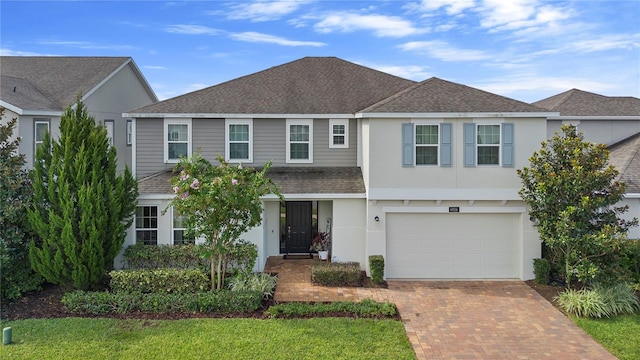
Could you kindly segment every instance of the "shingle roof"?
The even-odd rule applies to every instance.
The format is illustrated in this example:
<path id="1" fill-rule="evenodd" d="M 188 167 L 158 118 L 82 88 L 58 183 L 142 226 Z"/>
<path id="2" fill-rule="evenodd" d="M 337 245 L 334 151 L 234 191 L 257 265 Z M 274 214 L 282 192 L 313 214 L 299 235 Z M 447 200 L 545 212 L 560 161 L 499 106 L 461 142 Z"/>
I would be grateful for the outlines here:
<path id="1" fill-rule="evenodd" d="M 301 59 L 271 68 L 197 91 L 166 100 L 132 111 L 139 114 L 158 113 L 183 113 L 230 114 L 352 114 L 401 90 L 414 84 L 415 82 L 362 66 L 334 57 L 306 57 Z"/>
<path id="2" fill-rule="evenodd" d="M 561 116 L 636 116 L 640 115 L 640 99 L 633 97 L 615 97 L 605 96 L 576 89 L 570 90 L 533 103 L 535 105 L 550 110 L 559 112 Z"/>
<path id="3" fill-rule="evenodd" d="M 126 57 L 34 57 L 13 56 L 1 56 L 0 61 L 0 73 L 2 77 L 2 100 L 6 101 L 23 109 L 36 110 L 61 110 L 74 103 L 79 94 L 85 95 L 119 67 L 132 58 Z M 23 97 L 18 105 L 5 99 L 5 94 L 14 99 Z M 5 93 L 5 88 L 10 91 L 9 95 Z M 17 87 L 14 94 L 13 86 Z"/>
<path id="4" fill-rule="evenodd" d="M 609 160 L 612 165 L 614 165 L 619 172 L 619 181 L 625 182 L 627 186 L 626 193 L 640 193 L 640 133 L 638 133 L 618 143 L 609 146 L 610 155 Z"/>
<path id="5" fill-rule="evenodd" d="M 363 181 L 361 169 L 357 167 L 274 167 L 269 170 L 268 175 L 273 181 L 283 195 L 298 194 L 364 194 L 366 190 Z M 164 171 L 142 179 L 139 182 L 139 195 L 158 194 L 173 194 L 170 184 L 170 178 L 175 175 L 170 171 Z"/>
<path id="6" fill-rule="evenodd" d="M 376 112 L 387 113 L 399 112 L 403 113 L 422 112 L 449 113 L 454 112 L 458 113 L 463 112 L 547 112 L 547 110 L 516 100 L 474 88 L 433 77 L 408 88 L 361 111 L 365 113 L 372 113 Z"/>

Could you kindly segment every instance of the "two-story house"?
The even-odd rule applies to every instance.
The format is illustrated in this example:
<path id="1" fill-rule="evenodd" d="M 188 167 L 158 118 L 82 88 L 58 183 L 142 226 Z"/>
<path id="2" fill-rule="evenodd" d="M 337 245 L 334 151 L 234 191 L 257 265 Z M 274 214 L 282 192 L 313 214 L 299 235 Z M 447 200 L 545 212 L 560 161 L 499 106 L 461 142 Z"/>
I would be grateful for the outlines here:
<path id="1" fill-rule="evenodd" d="M 168 182 L 178 158 L 198 152 L 213 162 L 218 154 L 228 161 L 258 167 L 271 160 L 274 164 L 270 174 L 287 201 L 282 206 L 273 195 L 264 198 L 263 223 L 242 236 L 259 247 L 258 269 L 262 268 L 268 256 L 308 252 L 313 229 L 331 233 L 333 259 L 358 261 L 365 267 L 369 255 L 380 254 L 385 257 L 387 278 L 533 278 L 532 259 L 540 256 L 540 240 L 518 195 L 520 184 L 515 169 L 528 165 L 527 159 L 547 136 L 546 118 L 559 113 L 480 90 L 435 78 L 417 83 L 332 57 L 308 57 L 134 110 L 123 115 L 133 118 L 133 170 L 139 180 L 140 195 L 136 220 L 126 243 L 176 244 L 194 240 L 185 239 L 181 216 L 167 206 L 173 195 Z"/>
<path id="2" fill-rule="evenodd" d="M 65 108 L 74 105 L 79 95 L 98 124 L 104 125 L 118 155 L 118 170 L 123 172 L 125 165 L 131 166 L 132 151 L 131 147 L 132 141 L 131 120 L 121 117 L 124 111 L 155 103 L 158 99 L 131 57 L 59 57 L 1 56 L 0 61 L 0 106 L 7 109 L 2 120 L 17 118 L 17 130 L 13 134 L 22 138 L 19 148 L 19 152 L 26 155 L 27 168 L 32 166 L 36 148 L 41 144 L 46 133 L 50 132 L 53 137 L 59 136 L 60 118 Z"/>
<path id="3" fill-rule="evenodd" d="M 629 210 L 625 215 L 626 219 L 640 218 L 640 99 L 633 97 L 617 97 L 605 96 L 576 89 L 567 91 L 533 103 L 532 104 L 560 114 L 548 118 L 547 137 L 552 137 L 556 131 L 559 131 L 562 124 L 570 124 L 576 126 L 578 130 L 584 134 L 584 138 L 588 141 L 607 145 L 610 151 L 610 162 L 620 172 L 619 179 L 627 185 L 625 198 L 620 205 L 629 205 Z M 636 227 L 629 231 L 629 238 L 640 238 L 640 228 Z"/>

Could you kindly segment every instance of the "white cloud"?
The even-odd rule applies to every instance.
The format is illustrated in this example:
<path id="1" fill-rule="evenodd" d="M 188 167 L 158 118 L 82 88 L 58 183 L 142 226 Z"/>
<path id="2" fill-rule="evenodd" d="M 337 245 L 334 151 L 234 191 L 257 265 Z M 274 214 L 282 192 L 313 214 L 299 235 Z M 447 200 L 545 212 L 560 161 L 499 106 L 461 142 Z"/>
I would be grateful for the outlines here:
<path id="1" fill-rule="evenodd" d="M 436 40 L 437 41 L 418 41 L 410 42 L 397 46 L 404 51 L 411 51 L 425 54 L 428 56 L 444 61 L 475 61 L 489 59 L 491 56 L 484 51 L 461 49 L 454 47 L 445 42 Z"/>
<path id="2" fill-rule="evenodd" d="M 41 45 L 54 46 L 61 46 L 78 48 L 82 49 L 99 50 L 131 50 L 135 47 L 128 45 L 119 45 L 107 44 L 103 45 L 85 41 L 58 41 L 46 40 L 44 41 L 40 41 L 37 43 Z"/>
<path id="3" fill-rule="evenodd" d="M 406 6 L 406 8 L 423 12 L 432 12 L 441 9 L 441 8 L 445 10 L 447 14 L 452 15 L 456 15 L 462 12 L 467 9 L 472 8 L 476 5 L 474 0 L 423 0 L 419 3 L 411 3 Z"/>
<path id="4" fill-rule="evenodd" d="M 433 76 L 426 66 L 410 65 L 406 66 L 392 65 L 381 65 L 379 66 L 373 65 L 368 67 L 370 67 L 380 71 L 395 75 L 400 77 L 417 81 L 421 81 Z"/>
<path id="5" fill-rule="evenodd" d="M 167 68 L 163 66 L 158 66 L 148 65 L 146 66 L 142 66 L 146 69 L 155 70 L 163 70 L 167 69 Z"/>
<path id="6" fill-rule="evenodd" d="M 305 41 L 301 41 L 291 40 L 284 38 L 272 35 L 255 32 L 244 32 L 242 33 L 236 33 L 230 34 L 230 37 L 235 40 L 248 42 L 261 43 L 269 43 L 276 44 L 284 46 L 304 46 L 321 47 L 327 45 L 321 42 Z"/>
<path id="7" fill-rule="evenodd" d="M 428 30 L 417 28 L 409 21 L 399 17 L 374 14 L 363 15 L 350 12 L 334 12 L 323 16 L 319 22 L 314 25 L 315 30 L 321 33 L 342 32 L 352 32 L 358 30 L 369 30 L 379 37 L 401 37 L 424 33 Z"/>
<path id="8" fill-rule="evenodd" d="M 217 29 L 204 26 L 196 25 L 189 25 L 179 24 L 177 25 L 171 25 L 166 27 L 165 30 L 170 33 L 186 34 L 191 35 L 210 35 L 214 36 L 223 33 L 224 31 Z"/>
<path id="9" fill-rule="evenodd" d="M 269 1 L 263 0 L 259 0 L 249 3 L 239 3 L 232 5 L 232 10 L 227 15 L 228 18 L 233 20 L 246 19 L 256 22 L 277 20 L 285 16 L 298 10 L 301 6 L 310 2 L 306 0 L 295 1 L 291 0 Z"/>
<path id="10" fill-rule="evenodd" d="M 46 55 L 39 53 L 32 52 L 26 51 L 13 50 L 6 48 L 0 48 L 0 56 L 53 56 L 51 55 Z"/>
<path id="11" fill-rule="evenodd" d="M 619 49 L 623 49 L 630 50 L 640 48 L 640 34 L 631 35 L 625 34 L 609 34 L 607 35 L 603 35 L 598 38 L 574 42 L 569 47 L 582 52 L 591 52 L 612 50 Z"/>

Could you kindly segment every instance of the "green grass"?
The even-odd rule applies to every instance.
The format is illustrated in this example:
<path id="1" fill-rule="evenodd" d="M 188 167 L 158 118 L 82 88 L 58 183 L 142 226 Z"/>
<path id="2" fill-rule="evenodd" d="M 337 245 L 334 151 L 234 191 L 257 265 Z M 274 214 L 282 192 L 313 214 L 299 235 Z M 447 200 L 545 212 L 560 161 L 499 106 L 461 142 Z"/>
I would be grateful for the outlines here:
<path id="1" fill-rule="evenodd" d="M 615 356 L 622 360 L 640 359 L 640 314 L 624 315 L 611 318 L 594 319 L 571 317 L 574 322 Z"/>
<path id="2" fill-rule="evenodd" d="M 390 320 L 335 318 L 293 319 L 197 319 L 166 321 L 162 320 L 129 320 L 74 318 L 56 319 L 30 319 L 2 323 L 2 327 L 12 326 L 13 344 L 0 347 L 0 358 L 7 359 L 187 359 L 221 358 L 228 359 L 316 359 L 320 358 L 343 359 L 416 359 L 401 322 Z"/>

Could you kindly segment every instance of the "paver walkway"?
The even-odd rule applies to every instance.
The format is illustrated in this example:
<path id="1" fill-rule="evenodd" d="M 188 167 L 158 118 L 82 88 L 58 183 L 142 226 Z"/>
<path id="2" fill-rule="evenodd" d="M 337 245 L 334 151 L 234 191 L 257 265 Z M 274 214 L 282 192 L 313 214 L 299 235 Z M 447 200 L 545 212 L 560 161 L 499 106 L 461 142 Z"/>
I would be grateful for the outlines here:
<path id="1" fill-rule="evenodd" d="M 522 281 L 388 281 L 388 289 L 324 287 L 311 284 L 311 265 L 319 260 L 284 260 L 280 257 L 270 257 L 267 262 L 265 272 L 278 272 L 275 300 L 279 302 L 296 301 L 358 301 L 365 298 L 396 303 L 408 336 L 418 359 L 617 359 L 536 292 Z"/>

